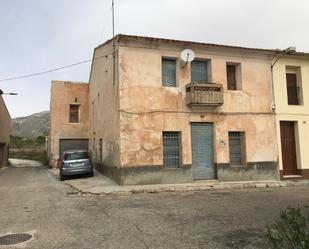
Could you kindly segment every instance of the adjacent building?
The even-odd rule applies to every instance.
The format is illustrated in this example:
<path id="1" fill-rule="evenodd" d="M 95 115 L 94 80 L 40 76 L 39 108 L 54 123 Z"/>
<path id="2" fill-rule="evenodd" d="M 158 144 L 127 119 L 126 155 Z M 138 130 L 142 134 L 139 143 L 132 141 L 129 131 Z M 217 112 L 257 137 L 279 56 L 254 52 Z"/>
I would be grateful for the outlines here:
<path id="1" fill-rule="evenodd" d="M 88 149 L 89 139 L 89 84 L 81 82 L 55 81 L 52 81 L 51 88 L 51 100 L 50 105 L 51 125 L 49 133 L 49 147 L 48 145 L 50 162 L 51 166 L 57 167 L 57 160 L 61 157 L 63 150 L 76 149 Z"/>
<path id="2" fill-rule="evenodd" d="M 309 147 L 309 54 L 290 51 L 286 53 L 279 53 L 274 57 L 273 70 L 274 94 L 276 114 L 276 124 L 278 140 L 279 155 L 279 166 L 281 179 L 296 179 L 309 178 L 309 155 L 307 151 Z"/>
<path id="3" fill-rule="evenodd" d="M 94 61 L 92 66 L 89 85 L 90 117 L 90 149 L 93 153 L 93 159 L 98 169 L 122 185 L 137 184 L 189 182 L 194 180 L 217 179 L 224 181 L 239 180 L 274 180 L 278 178 L 276 133 L 275 116 L 272 108 L 273 100 L 271 66 L 274 51 L 182 41 L 122 35 L 118 35 L 113 39 L 97 47 L 94 52 Z M 192 62 L 184 63 L 179 58 L 183 49 L 192 49 L 195 53 L 195 58 Z"/>
<path id="4" fill-rule="evenodd" d="M 3 99 L 2 94 L 3 93 L 1 89 L 0 90 L 0 168 L 6 165 L 7 165 L 8 161 L 9 147 L 10 139 L 10 135 L 11 119 L 10 115 Z"/>

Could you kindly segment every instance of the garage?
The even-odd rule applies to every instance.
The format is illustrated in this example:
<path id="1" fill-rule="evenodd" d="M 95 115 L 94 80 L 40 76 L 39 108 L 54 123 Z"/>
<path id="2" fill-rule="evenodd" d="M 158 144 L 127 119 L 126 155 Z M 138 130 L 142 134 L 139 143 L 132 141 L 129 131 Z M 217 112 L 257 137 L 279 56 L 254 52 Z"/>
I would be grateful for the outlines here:
<path id="1" fill-rule="evenodd" d="M 89 141 L 88 139 L 60 139 L 59 142 L 59 153 L 60 157 L 62 155 L 64 151 L 69 150 L 83 149 L 88 151 Z"/>

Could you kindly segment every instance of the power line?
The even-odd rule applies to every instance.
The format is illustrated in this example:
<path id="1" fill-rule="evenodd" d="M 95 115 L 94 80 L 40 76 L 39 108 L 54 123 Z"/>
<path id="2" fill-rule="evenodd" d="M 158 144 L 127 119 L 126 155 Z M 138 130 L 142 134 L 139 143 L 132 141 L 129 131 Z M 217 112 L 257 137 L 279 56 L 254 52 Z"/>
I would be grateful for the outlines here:
<path id="1" fill-rule="evenodd" d="M 0 82 L 6 81 L 10 81 L 20 79 L 32 77 L 49 73 L 72 67 L 82 64 L 89 63 L 107 56 L 112 54 L 113 53 L 109 53 L 104 55 L 103 55 L 96 58 L 86 60 L 75 63 L 68 65 L 51 69 L 44 71 L 34 73 L 25 75 L 12 77 L 8 78 L 0 79 Z"/>
<path id="2" fill-rule="evenodd" d="M 112 53 L 106 54 L 93 59 L 90 59 L 82 61 L 64 66 L 51 69 L 44 71 L 39 72 L 25 75 L 12 77 L 8 78 L 0 79 L 0 82 L 6 81 L 10 81 L 20 79 L 32 77 L 49 73 L 60 70 L 76 66 L 82 64 L 88 63 L 104 57 L 116 53 L 113 51 Z M 114 0 L 112 0 L 112 6 L 108 9 L 111 10 L 112 10 L 112 17 L 113 35 L 113 39 L 114 37 Z M 103 22 L 105 23 L 103 27 L 102 34 L 103 35 L 108 23 L 107 21 L 108 21 L 109 14 L 107 14 L 107 17 L 105 21 Z M 114 38 L 113 40 L 113 48 L 114 46 Z M 113 68 L 114 66 L 114 61 L 113 63 Z M 113 61 L 115 60 L 114 58 Z"/>

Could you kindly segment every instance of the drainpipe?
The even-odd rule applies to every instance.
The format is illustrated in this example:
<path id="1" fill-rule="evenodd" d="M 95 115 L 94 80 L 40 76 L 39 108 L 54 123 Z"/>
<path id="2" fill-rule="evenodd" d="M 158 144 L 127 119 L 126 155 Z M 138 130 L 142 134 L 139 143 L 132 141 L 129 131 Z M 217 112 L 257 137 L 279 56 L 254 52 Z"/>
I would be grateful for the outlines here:
<path id="1" fill-rule="evenodd" d="M 275 116 L 274 118 L 275 126 L 276 143 L 277 153 L 278 153 L 277 156 L 277 180 L 280 180 L 280 176 L 279 161 L 279 154 L 278 141 L 279 135 L 277 131 L 277 127 L 276 110 L 276 103 L 274 89 L 274 81 L 273 68 L 276 63 L 280 58 L 280 55 L 271 65 L 271 76 L 272 94 L 273 102 L 272 106 L 272 110 Z M 275 54 L 271 56 L 274 57 L 277 55 Z"/>

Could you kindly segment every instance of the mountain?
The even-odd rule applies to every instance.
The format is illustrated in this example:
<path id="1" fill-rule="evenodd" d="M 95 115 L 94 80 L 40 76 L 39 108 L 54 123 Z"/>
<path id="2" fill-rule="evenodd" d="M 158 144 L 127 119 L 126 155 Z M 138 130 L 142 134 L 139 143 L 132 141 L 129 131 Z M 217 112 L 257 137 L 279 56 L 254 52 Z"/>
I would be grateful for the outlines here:
<path id="1" fill-rule="evenodd" d="M 48 134 L 48 131 L 50 127 L 50 112 L 48 111 L 44 111 L 42 112 L 33 114 L 33 115 L 28 116 L 24 117 L 20 117 L 12 119 L 11 132 L 12 135 L 15 136 L 30 138 L 36 138 L 39 136 L 44 136 Z"/>

